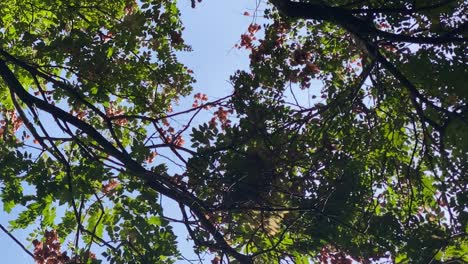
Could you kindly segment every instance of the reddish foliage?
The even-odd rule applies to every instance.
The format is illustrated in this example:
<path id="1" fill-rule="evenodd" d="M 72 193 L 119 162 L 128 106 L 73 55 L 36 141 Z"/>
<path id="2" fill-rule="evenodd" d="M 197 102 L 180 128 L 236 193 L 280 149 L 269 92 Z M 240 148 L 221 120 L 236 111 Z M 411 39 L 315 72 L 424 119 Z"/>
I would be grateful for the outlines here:
<path id="1" fill-rule="evenodd" d="M 182 147 L 185 142 L 185 141 L 180 135 L 176 137 L 173 142 L 174 144 L 175 145 L 179 147 Z"/>
<path id="2" fill-rule="evenodd" d="M 69 114 L 73 114 L 76 113 L 76 117 L 81 120 L 82 120 L 87 116 L 88 112 L 80 109 L 76 110 L 73 109 L 69 111 L 71 113 Z"/>
<path id="3" fill-rule="evenodd" d="M 115 188 L 116 188 L 121 184 L 117 181 L 112 179 L 106 184 L 104 186 L 103 184 L 102 191 L 104 194 L 108 194 L 112 192 Z"/>
<path id="4" fill-rule="evenodd" d="M 168 118 L 164 118 L 160 120 L 162 121 L 160 122 L 162 122 L 164 126 L 169 127 L 170 125 L 167 119 Z"/>
<path id="5" fill-rule="evenodd" d="M 241 37 L 241 42 L 239 48 L 244 47 L 247 49 L 252 49 L 253 47 L 252 41 L 256 38 L 254 37 L 249 34 L 242 34 Z"/>
<path id="6" fill-rule="evenodd" d="M 232 110 L 226 110 L 222 107 L 220 106 L 217 111 L 214 112 L 214 116 L 210 121 L 209 123 L 211 127 L 213 127 L 217 125 L 216 119 L 217 121 L 218 119 L 221 124 L 221 127 L 223 130 L 229 127 L 230 127 L 231 122 L 228 118 L 228 114 L 232 114 Z"/>
<path id="7" fill-rule="evenodd" d="M 385 23 L 379 23 L 377 26 L 377 28 L 382 29 L 390 28 L 391 26 L 389 24 Z"/>
<path id="8" fill-rule="evenodd" d="M 146 162 L 150 163 L 154 161 L 154 159 L 157 155 L 157 153 L 158 152 L 154 151 L 153 152 L 152 151 L 148 157 L 147 156 Z"/>
<path id="9" fill-rule="evenodd" d="M 184 41 L 180 32 L 175 31 L 171 31 L 173 32 L 170 32 L 170 36 L 172 44 L 175 45 L 183 44 L 184 42 Z"/>
<path id="10" fill-rule="evenodd" d="M 111 101 L 109 107 L 105 109 L 106 115 L 107 117 L 111 117 L 123 115 L 124 114 L 124 110 L 114 105 L 114 102 Z M 122 126 L 128 124 L 128 120 L 125 118 L 120 118 L 116 120 L 115 119 L 115 123 Z"/>
<path id="11" fill-rule="evenodd" d="M 249 49 L 250 50 L 254 49 L 253 41 L 256 40 L 255 33 L 257 33 L 261 28 L 261 26 L 257 24 L 250 24 L 247 30 L 247 33 L 241 35 L 241 41 L 239 45 L 235 45 L 240 49 L 241 48 Z"/>
<path id="12" fill-rule="evenodd" d="M 212 264 L 219 264 L 220 263 L 220 259 L 217 255 L 216 257 L 214 257 L 211 261 Z"/>
<path id="13" fill-rule="evenodd" d="M 10 110 L 12 111 L 7 111 L 7 113 L 6 113 L 10 120 L 13 125 L 13 131 L 15 132 L 19 130 L 19 129 L 23 124 L 23 120 L 18 116 L 14 110 Z"/>
<path id="14" fill-rule="evenodd" d="M 3 120 L 0 120 L 0 137 L 2 137 L 5 130 L 5 123 L 7 123 Z"/>
<path id="15" fill-rule="evenodd" d="M 319 67 L 311 62 L 307 62 L 306 67 L 306 69 L 312 73 L 316 74 L 320 72 L 320 71 Z"/>
<path id="16" fill-rule="evenodd" d="M 4 120 L 0 120 L 0 137 L 2 137 L 5 132 L 10 132 L 14 133 L 18 131 L 21 127 L 23 125 L 23 121 L 20 116 L 18 116 L 16 112 L 13 110 L 9 110 L 4 112 L 4 116 L 7 118 Z"/>
<path id="17" fill-rule="evenodd" d="M 134 9 L 137 4 L 136 1 L 129 1 L 125 7 L 124 8 L 125 15 L 130 15 L 134 13 Z"/>
<path id="18" fill-rule="evenodd" d="M 162 140 L 166 143 L 168 144 L 172 144 L 179 147 L 182 147 L 185 142 L 181 135 L 177 135 L 176 131 L 170 124 L 166 118 L 164 118 L 161 120 L 166 129 L 165 131 L 164 128 L 160 130 L 161 135 L 160 135 Z M 152 161 L 152 159 L 148 160 L 147 158 L 148 163 Z"/>
<path id="19" fill-rule="evenodd" d="M 318 258 L 320 262 L 321 263 L 326 264 L 324 263 L 339 264 L 351 264 L 353 263 L 353 259 L 349 256 L 342 252 L 332 252 L 329 248 L 325 247 L 323 247 L 320 253 Z"/>
<path id="20" fill-rule="evenodd" d="M 34 246 L 34 258 L 37 264 L 60 264 L 69 263 L 70 259 L 65 252 L 60 252 L 61 248 L 61 244 L 58 240 L 57 232 L 54 230 L 50 231 L 45 231 L 45 241 L 43 242 L 36 240 L 32 242 Z"/>
<path id="21" fill-rule="evenodd" d="M 198 93 L 194 95 L 194 99 L 195 98 L 193 105 L 192 103 L 192 107 L 194 107 L 195 108 L 200 106 L 204 104 L 203 103 L 204 101 L 208 101 L 208 96 L 206 94 L 200 93 Z"/>
<path id="22" fill-rule="evenodd" d="M 86 259 L 96 259 L 95 253 L 87 252 L 87 256 L 76 256 L 72 258 L 68 257 L 65 251 L 61 252 L 61 244 L 58 237 L 57 232 L 54 230 L 49 231 L 47 230 L 44 235 L 45 241 L 42 242 L 37 240 L 32 241 L 34 248 L 34 259 L 37 264 L 72 264 L 85 263 L 81 260 Z"/>
<path id="23" fill-rule="evenodd" d="M 257 24 L 250 24 L 248 28 L 248 32 L 253 35 L 254 34 L 260 30 L 261 26 Z"/>

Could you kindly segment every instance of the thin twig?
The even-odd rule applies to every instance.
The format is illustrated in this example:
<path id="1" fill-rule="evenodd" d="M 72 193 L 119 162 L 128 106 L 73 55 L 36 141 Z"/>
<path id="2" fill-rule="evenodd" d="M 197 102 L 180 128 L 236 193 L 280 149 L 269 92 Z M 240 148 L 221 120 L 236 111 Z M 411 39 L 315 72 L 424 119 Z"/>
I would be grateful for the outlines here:
<path id="1" fill-rule="evenodd" d="M 19 245 L 23 250 L 24 251 L 29 255 L 34 258 L 34 254 L 27 249 L 14 235 L 10 232 L 1 224 L 0 225 L 0 229 L 1 229 L 11 238 L 15 241 L 15 243 Z"/>

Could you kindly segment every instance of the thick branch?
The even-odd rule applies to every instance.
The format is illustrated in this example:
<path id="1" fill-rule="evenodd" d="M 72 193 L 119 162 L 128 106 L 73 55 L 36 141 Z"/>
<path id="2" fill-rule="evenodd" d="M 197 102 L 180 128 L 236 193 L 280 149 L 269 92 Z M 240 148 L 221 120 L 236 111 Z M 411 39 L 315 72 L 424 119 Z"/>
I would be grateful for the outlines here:
<path id="1" fill-rule="evenodd" d="M 382 38 L 394 42 L 401 42 L 421 44 L 429 44 L 436 45 L 460 42 L 467 42 L 468 38 L 453 37 L 453 34 L 444 36 L 426 37 L 417 37 L 413 36 L 396 34 L 379 30 L 366 21 L 353 15 L 351 11 L 347 9 L 338 7 L 332 7 L 327 5 L 301 2 L 294 2 L 286 0 L 271 0 L 271 1 L 283 15 L 292 18 L 321 20 L 337 24 L 350 32 L 361 36 Z M 462 33 L 467 30 L 462 26 L 461 32 L 456 29 L 455 32 L 459 33 Z"/>
<path id="2" fill-rule="evenodd" d="M 439 8 L 456 1 L 457 0 L 448 0 L 433 4 L 418 7 L 413 5 L 411 8 L 404 7 L 404 6 L 400 7 L 388 8 L 381 8 L 355 9 L 351 9 L 350 12 L 355 14 L 370 13 L 383 13 L 387 14 L 396 13 L 404 15 L 408 15 L 417 12 Z"/>

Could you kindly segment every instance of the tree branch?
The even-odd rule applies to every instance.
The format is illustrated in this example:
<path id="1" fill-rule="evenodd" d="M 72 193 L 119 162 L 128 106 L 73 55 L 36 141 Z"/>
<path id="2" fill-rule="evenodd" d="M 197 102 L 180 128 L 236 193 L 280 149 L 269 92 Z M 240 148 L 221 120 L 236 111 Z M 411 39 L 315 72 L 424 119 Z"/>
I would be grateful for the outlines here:
<path id="1" fill-rule="evenodd" d="M 1 224 L 0 225 L 0 229 L 6 233 L 10 238 L 14 240 L 14 242 L 20 246 L 23 250 L 24 251 L 33 258 L 34 258 L 34 254 L 27 249 L 18 239 Z"/>
<path id="2" fill-rule="evenodd" d="M 378 37 L 383 38 L 389 41 L 398 42 L 402 42 L 420 44 L 429 44 L 436 45 L 460 42 L 467 42 L 468 38 L 453 37 L 453 34 L 445 36 L 427 37 L 418 37 L 396 34 L 379 30 L 361 18 L 355 17 L 349 9 L 338 7 L 333 7 L 323 4 L 319 4 L 299 2 L 294 2 L 287 0 L 271 0 L 271 3 L 284 15 L 291 18 L 321 20 L 337 24 L 350 32 L 361 36 L 372 37 Z M 461 33 L 466 31 L 466 27 L 461 26 L 461 32 L 456 28 L 454 32 Z"/>

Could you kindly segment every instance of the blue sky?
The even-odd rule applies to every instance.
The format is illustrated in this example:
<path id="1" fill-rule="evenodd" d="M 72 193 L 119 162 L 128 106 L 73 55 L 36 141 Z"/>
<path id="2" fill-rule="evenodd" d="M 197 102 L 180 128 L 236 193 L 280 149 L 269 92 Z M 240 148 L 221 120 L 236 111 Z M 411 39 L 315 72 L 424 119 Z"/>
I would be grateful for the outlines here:
<path id="1" fill-rule="evenodd" d="M 252 22 L 252 18 L 242 15 L 246 11 L 252 14 L 257 2 L 250 0 L 205 0 L 194 9 L 190 8 L 190 0 L 185 0 L 178 3 L 181 9 L 183 22 L 186 28 L 184 36 L 185 42 L 192 46 L 194 52 L 179 54 L 179 59 L 190 68 L 194 70 L 196 81 L 194 92 L 201 92 L 207 94 L 211 100 L 227 95 L 233 90 L 228 81 L 230 76 L 236 69 L 244 69 L 248 67 L 248 54 L 233 47 L 239 41 L 240 35 L 246 31 L 248 25 Z M 4 233 L 0 231 L 0 263 L 11 264 L 31 264 L 35 262 L 17 244 Z M 188 257 L 192 257 L 190 243 L 184 242 L 187 235 L 184 231 L 184 227 L 175 225 L 175 231 L 181 241 L 180 250 Z M 0 224 L 8 227 L 8 221 L 14 219 L 15 213 L 7 215 L 0 210 Z M 17 230 L 13 234 L 27 245 L 26 238 L 31 230 Z M 176 211 L 170 209 L 175 207 L 166 199 L 165 203 L 166 213 L 173 217 L 178 215 Z M 192 98 L 181 100 L 180 109 L 191 107 Z M 206 259 L 207 264 L 211 261 Z M 204 116 L 208 117 L 209 113 Z"/>

